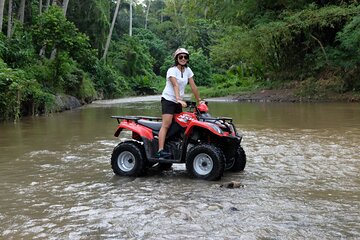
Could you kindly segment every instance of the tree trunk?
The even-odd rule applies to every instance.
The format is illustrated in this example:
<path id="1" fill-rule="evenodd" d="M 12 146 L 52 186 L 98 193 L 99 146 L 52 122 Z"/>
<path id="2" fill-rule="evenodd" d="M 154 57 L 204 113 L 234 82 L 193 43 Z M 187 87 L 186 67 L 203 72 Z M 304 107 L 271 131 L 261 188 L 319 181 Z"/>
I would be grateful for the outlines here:
<path id="1" fill-rule="evenodd" d="M 47 0 L 45 10 L 49 10 L 48 9 L 50 5 L 50 0 Z"/>
<path id="2" fill-rule="evenodd" d="M 146 14 L 145 19 L 145 29 L 147 29 L 148 22 L 148 18 L 150 6 L 151 4 L 151 0 L 149 0 L 148 3 Z"/>
<path id="3" fill-rule="evenodd" d="M 129 9 L 130 7 L 129 16 L 130 14 L 129 25 L 129 36 L 132 36 L 132 22 L 133 18 L 132 14 L 133 15 L 132 11 L 133 9 L 132 4 L 133 6 L 133 0 L 130 0 L 130 4 Z"/>
<path id="4" fill-rule="evenodd" d="M 63 3 L 62 10 L 63 8 L 64 16 L 66 16 L 67 7 L 68 7 L 69 0 L 64 0 Z M 55 48 L 53 48 L 51 53 L 50 60 L 54 60 L 55 58 L 57 53 L 57 49 Z M 54 4 L 56 4 L 56 0 L 54 0 L 53 3 Z"/>
<path id="5" fill-rule="evenodd" d="M 19 88 L 17 92 L 17 97 L 15 111 L 14 121 L 15 123 L 18 119 L 19 121 L 20 116 L 21 104 L 21 93 Z"/>
<path id="6" fill-rule="evenodd" d="M 68 6 L 69 0 L 64 0 L 63 2 L 63 6 L 62 9 L 63 7 L 64 16 L 66 16 L 66 14 Z"/>
<path id="7" fill-rule="evenodd" d="M 45 57 L 45 53 L 46 45 L 45 45 L 40 49 L 39 56 L 41 57 Z"/>
<path id="8" fill-rule="evenodd" d="M 9 0 L 8 13 L 8 20 L 7 33 L 7 37 L 10 38 L 11 38 L 12 32 L 12 0 Z"/>
<path id="9" fill-rule="evenodd" d="M 23 25 L 24 23 L 25 7 L 25 1 L 27 0 L 21 0 L 19 9 L 19 13 L 18 14 L 20 23 Z"/>
<path id="10" fill-rule="evenodd" d="M 118 0 L 117 3 L 113 18 L 109 33 L 109 35 L 108 35 L 106 43 L 104 52 L 103 57 L 104 60 L 106 60 L 106 57 L 110 43 L 112 35 L 113 30 L 115 23 L 118 13 L 119 10 L 120 0 Z"/>
<path id="11" fill-rule="evenodd" d="M 53 48 L 50 56 L 50 60 L 54 60 L 56 56 L 57 52 L 57 49 L 55 48 Z"/>
<path id="12" fill-rule="evenodd" d="M 0 0 L 0 32 L 2 31 L 3 19 L 4 8 L 5 0 Z"/>
<path id="13" fill-rule="evenodd" d="M 43 14 L 42 13 L 42 6 L 43 8 L 42 0 L 39 0 L 39 15 Z"/>
<path id="14" fill-rule="evenodd" d="M 179 21 L 178 13 L 176 3 L 176 1 L 174 0 L 172 2 L 174 6 L 174 22 L 177 27 L 177 28 L 179 31 L 181 27 Z"/>

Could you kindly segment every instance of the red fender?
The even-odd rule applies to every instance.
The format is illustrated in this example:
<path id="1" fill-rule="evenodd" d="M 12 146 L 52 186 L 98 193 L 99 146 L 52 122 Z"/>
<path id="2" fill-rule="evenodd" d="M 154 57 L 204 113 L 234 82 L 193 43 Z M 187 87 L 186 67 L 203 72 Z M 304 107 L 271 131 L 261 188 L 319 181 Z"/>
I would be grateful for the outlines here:
<path id="1" fill-rule="evenodd" d="M 190 123 L 185 132 L 186 137 L 187 136 L 190 136 L 194 127 L 199 126 L 201 128 L 206 129 L 215 134 L 216 135 L 221 136 L 225 136 L 229 135 L 224 133 L 224 132 L 219 133 L 214 127 L 214 124 L 216 127 L 216 124 L 209 123 L 196 120 Z M 219 129 L 221 128 L 217 126 L 218 130 Z"/>
<path id="2" fill-rule="evenodd" d="M 124 119 L 119 125 L 114 135 L 114 136 L 118 137 L 121 131 L 124 129 L 134 132 L 138 134 L 142 137 L 144 137 L 150 140 L 154 139 L 153 135 L 152 130 L 136 123 L 133 121 Z"/>

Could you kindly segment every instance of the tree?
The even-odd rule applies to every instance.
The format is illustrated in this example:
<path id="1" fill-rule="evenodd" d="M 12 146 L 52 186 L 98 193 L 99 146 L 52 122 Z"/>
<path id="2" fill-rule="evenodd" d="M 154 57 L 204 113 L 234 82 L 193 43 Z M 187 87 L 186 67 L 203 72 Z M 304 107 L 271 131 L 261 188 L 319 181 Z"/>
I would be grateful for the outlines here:
<path id="1" fill-rule="evenodd" d="M 151 3 L 151 0 L 148 0 L 147 9 L 146 9 L 145 24 L 145 29 L 147 29 L 148 23 L 149 12 Z"/>
<path id="2" fill-rule="evenodd" d="M 104 52 L 104 48 L 107 38 L 109 32 L 111 7 L 112 5 L 111 1 L 105 0 L 90 0 L 86 1 L 80 0 L 70 0 L 67 15 L 67 19 L 73 22 L 80 31 L 86 34 L 90 38 L 90 42 L 93 48 L 97 49 L 97 57 L 100 58 L 102 57 Z"/>
<path id="3" fill-rule="evenodd" d="M 104 60 L 106 60 L 107 53 L 109 48 L 112 35 L 112 34 L 114 27 L 115 23 L 118 13 L 120 4 L 120 0 L 118 0 L 117 3 L 113 18 L 112 22 L 107 39 L 104 52 L 103 57 Z"/>
<path id="4" fill-rule="evenodd" d="M 39 14 L 41 15 L 42 14 L 42 10 L 43 6 L 42 0 L 39 0 Z"/>
<path id="5" fill-rule="evenodd" d="M 19 17 L 19 20 L 21 24 L 24 24 L 25 8 L 25 4 L 26 0 L 21 0 L 19 10 L 19 15 L 18 13 Z"/>
<path id="6" fill-rule="evenodd" d="M 50 0 L 47 0 L 45 8 L 45 10 L 48 10 L 50 6 Z"/>
<path id="7" fill-rule="evenodd" d="M 4 10 L 5 0 L 0 0 L 0 32 L 2 31 L 3 17 Z"/>
<path id="8" fill-rule="evenodd" d="M 64 16 L 66 16 L 66 14 L 68 6 L 69 0 L 63 0 L 63 8 Z"/>
<path id="9" fill-rule="evenodd" d="M 129 9 L 129 36 L 132 36 L 132 29 L 133 25 L 132 27 L 133 13 L 133 0 L 130 0 Z"/>
<path id="10" fill-rule="evenodd" d="M 9 0 L 8 5 L 8 20 L 7 33 L 7 37 L 10 38 L 12 33 L 12 9 L 13 1 L 11 0 Z"/>

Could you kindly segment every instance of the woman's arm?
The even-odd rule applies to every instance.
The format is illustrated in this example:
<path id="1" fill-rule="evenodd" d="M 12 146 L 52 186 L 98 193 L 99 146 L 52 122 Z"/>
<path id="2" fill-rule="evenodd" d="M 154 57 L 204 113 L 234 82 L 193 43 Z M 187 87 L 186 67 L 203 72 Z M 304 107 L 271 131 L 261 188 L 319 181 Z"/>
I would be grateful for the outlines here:
<path id="1" fill-rule="evenodd" d="M 189 84 L 196 100 L 196 101 L 200 102 L 201 100 L 199 92 L 193 78 L 191 78 L 193 77 L 189 78 Z"/>

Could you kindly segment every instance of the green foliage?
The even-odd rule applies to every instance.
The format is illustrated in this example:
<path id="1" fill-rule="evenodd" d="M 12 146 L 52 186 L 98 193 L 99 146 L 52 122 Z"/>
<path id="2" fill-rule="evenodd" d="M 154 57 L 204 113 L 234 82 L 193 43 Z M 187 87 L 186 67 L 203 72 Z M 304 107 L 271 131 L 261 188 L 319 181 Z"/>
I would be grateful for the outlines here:
<path id="1" fill-rule="evenodd" d="M 10 39 L 4 39 L 3 58 L 7 65 L 13 68 L 20 68 L 25 67 L 32 64 L 35 57 L 35 50 L 32 44 L 32 40 L 31 35 L 28 31 L 26 31 L 18 24 L 16 24 L 15 31 Z"/>
<path id="2" fill-rule="evenodd" d="M 360 16 L 355 16 L 343 29 L 337 36 L 337 40 L 340 42 L 340 46 L 336 53 L 331 59 L 334 65 L 340 66 L 343 71 L 343 77 L 344 81 L 345 89 L 354 90 L 360 90 Z"/>
<path id="3" fill-rule="evenodd" d="M 153 75 L 152 70 L 153 59 L 150 54 L 148 48 L 142 45 L 140 41 L 137 37 L 129 37 L 128 35 L 124 35 L 124 37 L 120 41 L 116 42 L 111 45 L 111 49 L 108 56 L 108 62 L 112 65 L 127 77 L 134 77 L 140 75 Z"/>
<path id="4" fill-rule="evenodd" d="M 95 73 L 93 76 L 93 81 L 96 89 L 100 98 L 113 98 L 123 96 L 127 94 L 130 90 L 128 84 L 125 80 L 125 78 L 119 75 L 119 72 L 114 69 L 111 65 L 107 64 L 103 61 L 98 61 L 95 67 Z"/>
<path id="5" fill-rule="evenodd" d="M 89 103 L 93 101 L 95 96 L 97 95 L 96 90 L 94 86 L 94 84 L 90 78 L 86 73 L 82 73 L 82 78 L 80 82 L 79 98 L 84 102 Z"/>
<path id="6" fill-rule="evenodd" d="M 147 48 L 151 56 L 154 60 L 153 66 L 153 70 L 155 74 L 159 74 L 160 72 L 160 68 L 163 63 L 166 56 L 165 42 L 158 37 L 152 32 L 149 30 L 137 28 L 135 28 L 134 31 L 134 36 L 136 36 L 140 41 L 143 46 Z"/>
<path id="7" fill-rule="evenodd" d="M 260 20 L 265 17 L 257 18 L 256 25 L 252 27 L 230 26 L 223 31 L 222 35 L 212 47 L 211 57 L 214 65 L 223 68 L 233 68 L 246 66 L 246 71 L 250 70 L 257 79 L 280 79 L 284 81 L 293 79 L 300 80 L 313 76 L 322 69 L 322 66 L 329 64 L 329 54 L 327 51 L 327 46 L 335 46 L 336 38 L 336 34 L 353 15 L 359 11 L 357 6 L 352 5 L 338 6 L 328 6 L 320 8 L 314 5 L 310 5 L 306 8 L 296 12 L 290 12 L 283 11 L 279 18 L 264 22 Z M 291 6 L 285 3 L 284 8 L 294 9 L 300 6 Z M 268 20 L 273 17 L 267 17 Z"/>
<path id="8" fill-rule="evenodd" d="M 95 49 L 97 49 L 97 53 L 93 55 L 101 58 L 106 40 L 107 35 L 110 24 L 110 10 L 111 2 L 106 0 L 89 0 L 85 1 L 81 0 L 71 0 L 68 5 L 67 16 L 68 20 L 74 23 L 79 30 L 89 36 L 91 46 Z"/>
<path id="9" fill-rule="evenodd" d="M 30 67 L 25 68 L 25 70 L 32 78 L 36 79 L 39 84 L 41 84 L 42 88 L 46 91 L 55 93 L 54 88 L 55 83 L 55 79 L 53 79 L 52 62 L 52 61 L 45 59 L 42 61 L 34 62 L 34 65 L 28 66 Z"/>
<path id="10" fill-rule="evenodd" d="M 54 60 L 50 62 L 50 66 L 52 73 L 53 84 L 52 88 L 57 92 L 61 93 L 65 93 L 65 92 L 70 94 L 75 95 L 77 90 L 79 89 L 79 82 L 81 78 L 81 72 L 77 70 L 76 62 L 72 60 L 69 56 L 67 52 L 59 52 Z"/>
<path id="11" fill-rule="evenodd" d="M 256 82 L 256 79 L 252 77 L 243 77 L 233 74 L 229 72 L 225 75 L 221 74 L 213 74 L 212 77 L 213 87 L 202 88 L 200 87 L 201 94 L 204 98 L 209 97 L 215 97 L 226 96 L 246 91 L 255 90 L 259 86 Z"/>
<path id="12" fill-rule="evenodd" d="M 54 93 L 65 93 L 82 98 L 90 99 L 96 96 L 94 91 L 89 91 L 83 96 L 81 89 L 85 75 L 84 71 L 95 72 L 94 67 L 96 60 L 96 51 L 90 48 L 89 40 L 87 36 L 79 32 L 73 23 L 69 22 L 65 17 L 61 9 L 57 7 L 52 7 L 36 19 L 36 23 L 32 27 L 33 38 L 37 51 L 45 49 L 45 55 L 51 59 L 42 58 L 40 66 L 33 66 L 39 70 L 33 73 L 38 80 L 45 88 Z M 93 92 L 93 97 L 88 96 L 89 92 Z M 56 51 L 56 55 L 52 54 Z"/>
<path id="13" fill-rule="evenodd" d="M 76 60 L 88 61 L 88 59 L 80 58 L 88 55 L 88 53 L 83 53 L 82 51 L 87 51 L 90 47 L 87 36 L 79 32 L 73 23 L 68 21 L 65 17 L 63 13 L 61 8 L 57 7 L 50 7 L 48 11 L 47 11 L 41 15 L 36 19 L 36 23 L 32 27 L 32 31 L 34 43 L 38 51 L 45 46 L 48 58 L 53 49 L 57 49 L 58 52 L 64 51 L 68 52 L 71 57 Z"/>
<path id="14" fill-rule="evenodd" d="M 197 19 L 190 22 L 188 27 L 184 30 L 186 30 L 186 39 L 184 43 L 184 45 L 188 45 L 192 46 L 196 49 L 201 49 L 205 56 L 209 57 L 210 53 L 210 49 L 209 48 L 213 42 L 213 35 L 218 25 L 216 22 L 204 19 Z"/>
<path id="15" fill-rule="evenodd" d="M 160 37 L 166 44 L 166 48 L 169 49 L 176 49 L 180 46 L 182 45 L 185 40 L 184 35 L 183 36 L 173 21 L 165 21 L 160 24 L 156 24 L 148 28 L 150 29 Z"/>
<path id="16" fill-rule="evenodd" d="M 265 75 L 264 73 L 265 65 L 262 61 L 261 50 L 255 43 L 263 36 L 254 32 L 241 27 L 232 26 L 225 29 L 220 35 L 216 43 L 211 48 L 211 58 L 213 66 L 216 72 L 224 73 L 227 69 L 238 72 L 242 76 L 253 76 L 258 79 L 264 79 Z M 267 63 L 271 65 L 271 62 Z"/>
<path id="17" fill-rule="evenodd" d="M 211 84 L 211 73 L 212 73 L 210 64 L 207 58 L 203 53 L 201 50 L 196 51 L 191 48 L 189 48 L 190 54 L 190 60 L 189 65 L 194 73 L 194 78 L 197 85 L 202 86 L 207 86 Z"/>
<path id="18" fill-rule="evenodd" d="M 38 83 L 33 79 L 29 78 L 25 72 L 21 70 L 14 70 L 7 67 L 5 63 L 1 59 L 0 64 L 0 119 L 17 119 L 21 116 L 22 108 L 23 104 L 30 103 L 32 106 L 32 114 L 35 114 L 37 112 L 45 111 L 46 107 L 51 106 L 53 99 L 52 95 L 43 91 Z"/>
<path id="19" fill-rule="evenodd" d="M 156 93 L 157 91 L 156 86 L 153 81 L 154 80 L 153 78 L 151 79 L 147 76 L 137 76 L 131 79 L 133 80 L 130 83 L 131 88 L 135 93 L 137 95 L 152 95 Z"/>
<path id="20" fill-rule="evenodd" d="M 301 0 L 297 1 L 283 0 L 249 0 L 235 1 L 225 0 L 170 1 L 152 0 L 148 18 L 148 28 L 144 30 L 147 0 L 142 4 L 135 4 L 133 10 L 133 37 L 128 36 L 129 22 L 129 1 L 122 2 L 115 26 L 109 51 L 107 62 L 98 60 L 103 52 L 116 2 L 104 0 L 71 0 L 65 17 L 60 7 L 53 6 L 39 16 L 38 1 L 29 1 L 24 25 L 14 20 L 12 37 L 8 38 L 0 33 L 0 119 L 16 118 L 22 115 L 46 112 L 52 108 L 54 95 L 59 93 L 70 94 L 79 98 L 86 103 L 96 98 L 112 98 L 134 94 L 152 94 L 161 92 L 165 84 L 164 78 L 168 68 L 173 65 L 172 52 L 180 46 L 185 46 L 191 53 L 189 65 L 195 74 L 195 80 L 204 96 L 218 96 L 255 89 L 260 86 L 271 87 L 291 85 L 291 80 L 300 81 L 300 95 L 313 97 L 324 96 L 329 92 L 342 93 L 348 91 L 360 91 L 360 7 L 357 0 Z M 6 8 L 4 24 L 7 20 Z M 15 9 L 19 2 L 15 1 Z"/>
<path id="21" fill-rule="evenodd" d="M 135 36 L 131 37 L 125 34 L 120 41 L 113 43 L 110 51 L 108 57 L 108 61 L 110 65 L 111 65 L 125 77 L 127 82 L 134 92 L 137 94 L 153 93 L 154 91 L 152 84 L 156 77 L 152 70 L 154 60 L 151 56 L 148 47 L 144 46 L 138 37 Z"/>

